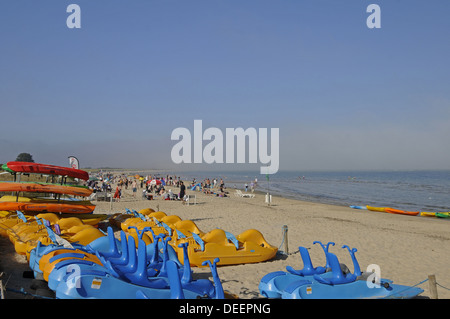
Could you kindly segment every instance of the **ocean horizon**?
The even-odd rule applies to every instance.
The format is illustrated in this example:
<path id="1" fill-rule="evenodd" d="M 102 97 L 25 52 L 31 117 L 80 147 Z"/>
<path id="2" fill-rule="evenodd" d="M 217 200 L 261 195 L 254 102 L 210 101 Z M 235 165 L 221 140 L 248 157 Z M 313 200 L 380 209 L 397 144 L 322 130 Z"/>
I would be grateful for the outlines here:
<path id="1" fill-rule="evenodd" d="M 450 170 L 349 170 L 335 171 L 303 170 L 301 171 L 280 171 L 276 174 L 270 175 L 268 179 L 257 171 L 194 171 L 176 172 L 167 174 L 179 176 L 184 180 L 190 183 L 195 179 L 200 182 L 207 178 L 223 178 L 226 187 L 245 190 L 245 183 L 250 187 L 251 182 L 258 181 L 255 190 L 294 199 L 345 206 L 355 205 L 360 206 L 368 205 L 388 207 L 412 211 L 450 211 Z M 164 172 L 159 176 L 165 176 Z"/>
<path id="2" fill-rule="evenodd" d="M 299 200 L 345 206 L 366 206 L 390 207 L 403 210 L 425 212 L 445 212 L 450 211 L 450 170 L 359 170 L 302 170 L 296 171 L 290 170 L 280 171 L 267 177 L 258 170 L 221 171 L 209 170 L 189 170 L 185 171 L 165 169 L 148 170 L 131 169 L 127 170 L 155 176 L 164 177 L 168 175 L 180 177 L 189 186 L 195 179 L 196 183 L 201 182 L 207 178 L 212 179 L 223 179 L 226 187 L 234 192 L 234 188 L 245 191 L 245 184 L 248 183 L 248 192 L 252 183 L 257 179 L 255 190 L 261 192 Z"/>

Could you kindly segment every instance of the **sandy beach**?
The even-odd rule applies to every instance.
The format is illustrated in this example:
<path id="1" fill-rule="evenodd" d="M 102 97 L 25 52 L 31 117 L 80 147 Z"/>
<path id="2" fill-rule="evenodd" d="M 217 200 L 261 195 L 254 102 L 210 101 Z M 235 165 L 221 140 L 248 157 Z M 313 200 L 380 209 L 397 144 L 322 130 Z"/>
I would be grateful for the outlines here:
<path id="1" fill-rule="evenodd" d="M 344 244 L 357 249 L 356 256 L 363 272 L 370 263 L 379 265 L 382 277 L 390 279 L 399 284 L 412 286 L 424 281 L 433 273 L 436 277 L 437 283 L 443 287 L 450 287 L 450 280 L 448 273 L 450 258 L 448 247 L 450 240 L 449 224 L 447 220 L 432 218 L 398 215 L 302 201 L 274 196 L 271 206 L 266 205 L 264 194 L 255 192 L 255 198 L 244 198 L 235 196 L 235 189 L 228 187 L 229 197 L 219 197 L 188 189 L 187 194 L 196 195 L 197 204 L 187 206 L 178 201 L 163 200 L 159 197 L 153 200 L 146 200 L 140 197 L 140 188 L 135 199 L 132 195 L 131 187 L 124 189 L 121 202 L 111 202 L 93 201 L 97 205 L 95 213 L 111 214 L 125 212 L 126 208 L 138 210 L 145 208 L 150 208 L 164 212 L 168 215 L 176 215 L 183 219 L 191 219 L 204 233 L 218 227 L 237 235 L 250 228 L 259 230 L 270 244 L 284 251 L 283 234 L 283 225 L 288 225 L 287 241 L 289 254 L 266 262 L 218 267 L 218 272 L 224 289 L 244 299 L 262 298 L 258 290 L 258 285 L 262 277 L 269 272 L 284 270 L 289 265 L 299 270 L 303 267 L 297 246 L 309 247 L 313 266 L 325 265 L 325 257 L 320 245 L 313 245 L 314 240 L 325 243 L 331 241 L 337 244 L 330 250 L 353 271 L 352 261 L 346 249 L 341 248 Z M 22 276 L 23 271 L 29 270 L 24 257 L 17 255 L 9 241 L 2 239 L 0 253 L 0 271 L 4 272 L 3 281 L 10 288 L 32 292 L 29 287 L 33 280 Z M 194 276 L 207 277 L 210 273 L 209 268 L 194 268 Z M 450 299 L 450 291 L 438 286 L 439 299 Z M 29 295 L 7 292 L 7 298 L 33 298 Z M 418 286 L 425 290 L 420 297 L 430 297 L 427 281 Z M 105 220 L 100 227 L 105 229 L 109 225 Z M 176 194 L 179 188 L 169 186 Z"/>

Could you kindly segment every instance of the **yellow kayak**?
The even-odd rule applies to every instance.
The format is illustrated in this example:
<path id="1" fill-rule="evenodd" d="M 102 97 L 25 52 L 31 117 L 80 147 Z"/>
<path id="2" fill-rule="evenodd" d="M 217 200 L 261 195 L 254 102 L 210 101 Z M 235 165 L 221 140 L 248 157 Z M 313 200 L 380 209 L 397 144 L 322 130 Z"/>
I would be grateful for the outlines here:
<path id="1" fill-rule="evenodd" d="M 436 217 L 436 213 L 434 212 L 420 212 L 420 216 L 429 217 Z"/>
<path id="2" fill-rule="evenodd" d="M 386 207 L 375 207 L 367 205 L 368 206 L 366 206 L 368 210 L 372 211 L 385 212 L 387 211 L 385 211 Z"/>

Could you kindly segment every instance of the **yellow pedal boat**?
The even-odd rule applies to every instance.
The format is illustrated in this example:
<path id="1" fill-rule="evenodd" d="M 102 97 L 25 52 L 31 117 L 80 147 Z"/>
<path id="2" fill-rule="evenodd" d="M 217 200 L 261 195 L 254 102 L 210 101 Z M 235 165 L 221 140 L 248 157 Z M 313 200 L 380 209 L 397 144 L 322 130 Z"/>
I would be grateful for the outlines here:
<path id="1" fill-rule="evenodd" d="M 180 261 L 184 260 L 183 249 L 177 246 L 184 242 L 189 242 L 187 247 L 189 259 L 191 266 L 201 267 L 204 261 L 216 258 L 220 259 L 217 265 L 230 265 L 250 263 L 256 263 L 272 259 L 276 254 L 278 249 L 267 242 L 259 231 L 254 229 L 247 230 L 235 237 L 221 229 L 215 229 L 201 236 L 196 236 L 177 239 L 175 248 Z"/>
<path id="2" fill-rule="evenodd" d="M 86 245 L 96 239 L 106 235 L 92 225 L 82 223 L 84 222 L 76 217 L 64 218 L 59 219 L 57 215 L 49 213 L 47 214 L 37 214 L 35 218 L 47 220 L 53 227 L 59 226 L 60 236 L 70 242 L 77 242 L 82 245 Z M 29 252 L 36 247 L 39 241 L 44 244 L 47 244 L 52 242 L 48 235 L 47 228 L 36 220 L 32 221 L 18 223 L 6 231 L 17 253 L 29 257 Z"/>
<path id="3" fill-rule="evenodd" d="M 162 212 L 152 212 L 143 219 L 142 217 L 131 217 L 125 220 L 121 224 L 121 230 L 137 236 L 136 230 L 140 231 L 147 227 L 151 228 L 154 235 L 164 234 L 172 237 L 169 243 L 176 251 L 180 262 L 184 261 L 183 249 L 177 246 L 183 243 L 189 243 L 188 248 L 189 259 L 191 266 L 195 266 L 202 267 L 202 263 L 207 260 L 211 260 L 218 257 L 220 260 L 217 265 L 226 265 L 250 263 L 255 263 L 268 260 L 274 257 L 278 249 L 267 242 L 259 231 L 254 229 L 250 229 L 235 237 L 234 235 L 221 229 L 215 229 L 207 233 L 201 231 L 193 221 L 189 220 L 181 220 L 180 216 L 172 215 L 167 215 Z"/>

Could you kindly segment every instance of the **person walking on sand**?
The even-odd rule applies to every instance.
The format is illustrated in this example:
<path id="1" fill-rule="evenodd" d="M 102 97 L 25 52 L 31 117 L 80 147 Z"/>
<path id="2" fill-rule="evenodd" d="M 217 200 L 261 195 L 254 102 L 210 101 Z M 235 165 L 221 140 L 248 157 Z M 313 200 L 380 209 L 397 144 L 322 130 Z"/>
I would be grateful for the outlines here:
<path id="1" fill-rule="evenodd" d="M 179 197 L 182 201 L 184 197 L 185 196 L 185 192 L 186 188 L 183 182 L 181 180 L 180 183 L 180 195 Z"/>

